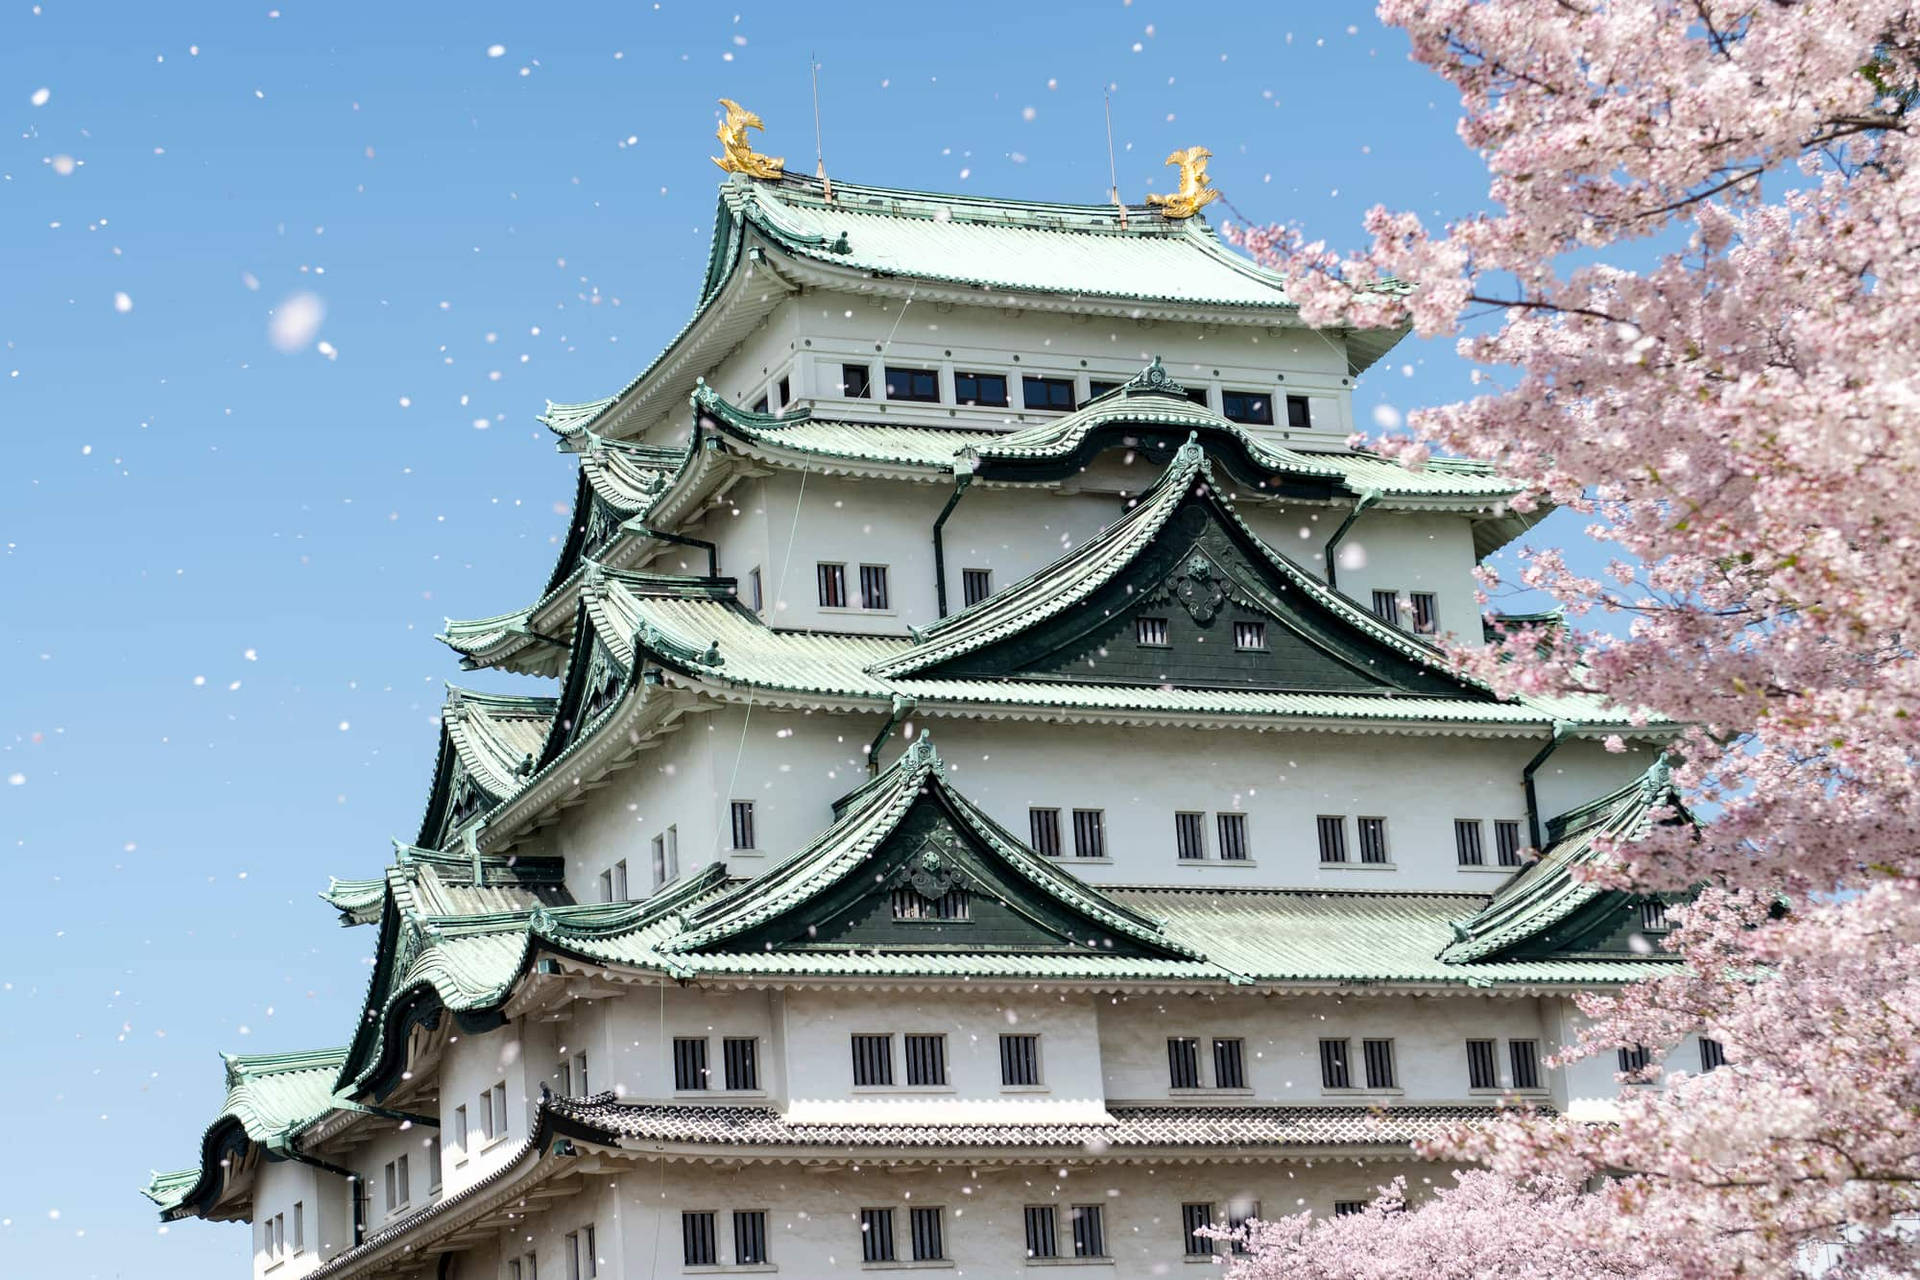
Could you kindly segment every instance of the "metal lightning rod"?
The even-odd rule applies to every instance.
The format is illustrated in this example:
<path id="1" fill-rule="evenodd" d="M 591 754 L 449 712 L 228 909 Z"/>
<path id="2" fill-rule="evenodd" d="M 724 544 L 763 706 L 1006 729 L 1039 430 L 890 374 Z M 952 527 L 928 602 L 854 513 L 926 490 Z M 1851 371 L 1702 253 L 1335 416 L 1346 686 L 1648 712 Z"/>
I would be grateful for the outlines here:
<path id="1" fill-rule="evenodd" d="M 823 138 L 818 87 L 818 69 L 817 54 L 810 53 L 810 71 L 812 86 L 813 106 L 816 129 L 816 145 L 817 165 L 816 174 L 822 183 L 824 197 L 829 203 L 833 199 L 831 186 L 824 164 Z"/>
<path id="2" fill-rule="evenodd" d="M 1117 172 L 1111 120 L 1111 107 L 1110 92 L 1103 90 L 1103 100 L 1105 112 L 1107 143 L 1110 169 L 1110 198 L 1119 210 L 1119 222 L 1122 229 L 1127 228 L 1127 209 L 1118 192 L 1117 181 Z"/>

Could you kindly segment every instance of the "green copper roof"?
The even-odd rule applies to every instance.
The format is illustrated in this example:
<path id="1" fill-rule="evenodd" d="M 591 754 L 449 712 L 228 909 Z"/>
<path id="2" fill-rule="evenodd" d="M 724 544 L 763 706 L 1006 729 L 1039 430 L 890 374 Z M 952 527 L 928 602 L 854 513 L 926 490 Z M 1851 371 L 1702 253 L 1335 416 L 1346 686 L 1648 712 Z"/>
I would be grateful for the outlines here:
<path id="1" fill-rule="evenodd" d="M 161 1207 L 163 1219 L 208 1209 L 221 1193 L 224 1174 L 222 1161 L 239 1152 L 242 1141 L 278 1151 L 294 1131 L 334 1109 L 333 1080 L 347 1054 L 342 1048 L 275 1054 L 223 1055 L 227 1092 L 222 1110 L 204 1132 L 199 1168 L 154 1175 L 144 1193 Z"/>
<path id="2" fill-rule="evenodd" d="M 1538 936 L 1610 891 L 1580 874 L 1612 859 L 1611 847 L 1641 837 L 1651 825 L 1653 808 L 1676 806 L 1665 759 L 1656 762 L 1646 774 L 1614 792 L 1554 818 L 1549 826 L 1550 844 L 1540 857 L 1505 883 L 1486 906 L 1455 924 L 1455 938 L 1441 954 L 1448 962 L 1486 962 Z"/>
<path id="3" fill-rule="evenodd" d="M 528 760 L 537 754 L 549 730 L 556 703 L 554 698 L 499 694 L 449 687 L 441 718 L 447 735 L 463 766 L 489 792 L 498 797 L 511 793 L 525 780 Z"/>
<path id="4" fill-rule="evenodd" d="M 384 876 L 364 879 L 342 879 L 330 876 L 328 888 L 320 893 L 321 898 L 341 913 L 343 925 L 371 924 L 377 921 L 386 894 L 387 880 Z"/>

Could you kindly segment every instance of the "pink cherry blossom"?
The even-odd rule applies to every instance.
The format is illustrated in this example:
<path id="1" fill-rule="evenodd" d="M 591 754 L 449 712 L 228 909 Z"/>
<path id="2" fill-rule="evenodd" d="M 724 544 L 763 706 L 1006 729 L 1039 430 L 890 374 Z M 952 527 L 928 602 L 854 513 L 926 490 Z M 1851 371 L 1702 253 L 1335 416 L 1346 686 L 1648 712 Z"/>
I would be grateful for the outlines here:
<path id="1" fill-rule="evenodd" d="M 1685 962 L 1673 976 L 1587 1003 L 1595 1022 L 1574 1057 L 1638 1042 L 1662 1050 L 1702 1032 L 1725 1044 L 1726 1068 L 1622 1089 L 1619 1124 L 1592 1128 L 1525 1114 L 1437 1145 L 1429 1154 L 1474 1159 L 1512 1180 L 1548 1175 L 1571 1187 L 1604 1175 L 1589 1201 L 1504 1202 L 1504 1254 L 1477 1274 L 1517 1274 L 1528 1251 L 1583 1242 L 1690 1277 L 1908 1274 L 1920 1263 L 1920 788 L 1914 785 L 1920 673 L 1912 632 L 1920 614 L 1920 177 L 1912 110 L 1920 101 L 1920 13 L 1886 0 L 1754 4 L 1707 0 L 1564 4 L 1525 0 L 1382 0 L 1381 17 L 1409 32 L 1415 59 L 1454 83 L 1464 107 L 1460 136 L 1488 168 L 1487 211 L 1440 229 L 1380 208 L 1366 217 L 1367 249 L 1341 255 L 1289 228 L 1230 228 L 1232 239 L 1280 271 L 1310 324 L 1409 324 L 1422 334 L 1450 334 L 1500 391 L 1411 415 L 1402 454 L 1421 446 L 1487 458 L 1529 487 L 1518 505 L 1550 502 L 1582 514 L 1613 560 L 1600 577 L 1578 572 L 1553 550 L 1527 556 L 1518 578 L 1559 598 L 1565 629 L 1520 628 L 1460 660 L 1503 690 L 1595 692 L 1647 722 L 1657 713 L 1676 721 L 1675 777 L 1701 826 L 1677 822 L 1615 852 L 1614 880 L 1665 890 L 1707 889 L 1671 940 Z M 1377 1247 L 1397 1262 L 1370 1275 L 1438 1271 L 1393 1242 L 1410 1234 L 1439 1240 L 1473 1209 L 1463 1190 L 1396 1217 L 1375 1215 L 1293 1233 L 1243 1266 L 1244 1274 L 1363 1275 L 1326 1266 Z"/>

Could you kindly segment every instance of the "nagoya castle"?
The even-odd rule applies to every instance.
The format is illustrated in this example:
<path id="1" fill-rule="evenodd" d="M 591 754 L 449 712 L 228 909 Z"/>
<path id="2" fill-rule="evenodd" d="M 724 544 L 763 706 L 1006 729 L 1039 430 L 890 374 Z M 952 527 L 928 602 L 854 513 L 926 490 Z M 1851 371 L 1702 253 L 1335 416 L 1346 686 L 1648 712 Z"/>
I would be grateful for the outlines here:
<path id="1" fill-rule="evenodd" d="M 911 192 L 798 176 L 747 145 L 753 116 L 728 103 L 712 249 L 684 327 L 631 383 L 602 400 L 549 405 L 542 419 L 580 470 L 559 558 L 546 582 L 498 582 L 500 614 L 445 626 L 461 666 L 524 692 L 449 690 L 422 823 L 379 875 L 334 880 L 321 896 L 374 950 L 365 1003 L 334 1046 L 225 1057 L 225 1096 L 196 1150 L 146 1187 L 164 1218 L 245 1222 L 255 1277 L 620 1280 L 745 1271 L 808 1278 L 917 1267 L 999 1277 L 1088 1264 L 1118 1278 L 1165 1276 L 1231 1251 L 1204 1229 L 1293 1213 L 1349 1213 L 1397 1175 L 1416 1192 L 1452 1170 L 1415 1157 L 1413 1144 L 1513 1105 L 1600 1116 L 1636 1056 L 1549 1066 L 1578 1027 L 1573 998 L 1657 968 L 1663 904 L 1602 888 L 1579 874 L 1669 803 L 1659 737 L 1596 700 L 1501 697 L 1448 662 L 1446 644 L 1487 644 L 1473 570 L 1539 519 L 1508 504 L 1519 488 L 1476 461 L 1437 458 L 1418 471 L 1352 446 L 1354 385 L 1405 333 L 1305 327 L 1279 279 L 1224 247 L 1199 211 L 1212 197 L 1202 148 L 1176 154 L 1178 190 L 1139 205 L 1069 205 Z"/>

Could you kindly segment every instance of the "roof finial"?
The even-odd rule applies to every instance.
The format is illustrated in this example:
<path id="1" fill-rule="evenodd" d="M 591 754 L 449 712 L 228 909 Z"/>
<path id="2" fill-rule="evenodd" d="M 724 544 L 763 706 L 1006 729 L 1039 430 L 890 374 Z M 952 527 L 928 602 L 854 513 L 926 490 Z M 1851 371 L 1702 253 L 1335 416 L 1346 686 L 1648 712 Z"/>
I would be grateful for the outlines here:
<path id="1" fill-rule="evenodd" d="M 1205 168 L 1213 153 L 1203 146 L 1195 146 L 1170 153 L 1165 164 L 1179 167 L 1180 185 L 1176 192 L 1170 195 L 1150 194 L 1146 197 L 1148 204 L 1159 208 L 1163 216 L 1170 220 L 1181 220 L 1193 217 L 1200 208 L 1216 199 L 1219 193 L 1213 189 Z"/>
<path id="2" fill-rule="evenodd" d="M 1122 394 L 1129 396 L 1148 393 L 1161 394 L 1185 399 L 1186 389 L 1165 370 L 1161 357 L 1156 354 L 1149 365 L 1118 388 Z"/>
<path id="3" fill-rule="evenodd" d="M 777 180 L 783 174 L 783 159 L 759 154 L 751 149 L 748 130 L 765 128 L 759 116 L 731 100 L 722 98 L 718 102 L 726 109 L 726 115 L 718 127 L 717 136 L 722 144 L 723 156 L 712 158 L 714 163 L 727 172 L 738 173 L 765 180 Z"/>

